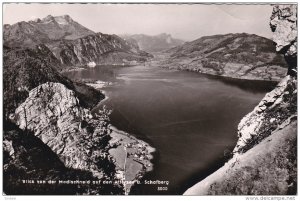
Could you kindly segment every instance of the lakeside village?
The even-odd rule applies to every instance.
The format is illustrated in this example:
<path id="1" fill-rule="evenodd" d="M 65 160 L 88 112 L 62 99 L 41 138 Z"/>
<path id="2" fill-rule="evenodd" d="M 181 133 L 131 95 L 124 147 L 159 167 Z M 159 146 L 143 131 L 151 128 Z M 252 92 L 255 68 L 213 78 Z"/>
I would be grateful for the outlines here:
<path id="1" fill-rule="evenodd" d="M 118 169 L 117 171 L 120 175 L 117 174 L 117 177 L 121 179 L 124 177 L 128 180 L 134 180 L 138 174 L 139 171 L 151 171 L 153 164 L 149 161 L 153 158 L 152 153 L 156 150 L 145 142 L 134 137 L 122 131 L 116 129 L 115 127 L 111 126 L 112 131 L 111 135 L 112 139 L 110 141 L 110 148 L 109 152 L 112 157 L 113 162 L 117 165 Z"/>
<path id="2" fill-rule="evenodd" d="M 148 152 L 146 146 L 148 146 L 144 143 L 139 144 L 139 143 L 137 140 L 136 142 L 132 142 L 124 145 L 125 149 L 133 148 L 137 148 L 136 151 L 137 152 L 127 152 L 127 157 L 133 156 L 135 161 L 143 163 L 143 160 L 150 160 L 152 156 Z M 147 166 L 148 167 L 152 166 L 148 163 Z"/>

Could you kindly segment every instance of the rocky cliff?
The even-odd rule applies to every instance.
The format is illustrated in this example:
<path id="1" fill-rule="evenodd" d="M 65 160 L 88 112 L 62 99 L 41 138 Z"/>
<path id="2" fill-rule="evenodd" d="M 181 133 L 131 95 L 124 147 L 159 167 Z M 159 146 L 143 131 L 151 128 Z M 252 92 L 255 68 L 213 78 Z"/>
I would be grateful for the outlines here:
<path id="1" fill-rule="evenodd" d="M 50 48 L 56 57 L 60 60 L 62 64 L 71 66 L 78 65 L 85 65 L 90 62 L 94 62 L 101 65 L 108 64 L 116 64 L 120 65 L 125 64 L 134 64 L 144 62 L 149 58 L 153 56 L 141 50 L 136 44 L 128 42 L 121 38 L 116 35 L 111 35 L 98 33 L 91 35 L 76 40 L 70 41 L 62 41 L 49 45 Z"/>
<path id="2" fill-rule="evenodd" d="M 96 165 L 99 159 L 99 157 L 102 161 L 105 155 L 103 152 L 105 145 L 101 140 L 107 138 L 108 131 L 107 124 L 107 117 L 102 117 L 99 119 L 95 119 L 88 110 L 81 107 L 78 99 L 73 91 L 68 89 L 63 85 L 59 83 L 47 82 L 47 83 L 40 85 L 29 92 L 29 97 L 16 109 L 13 121 L 23 130 L 33 131 L 34 135 L 40 138 L 53 152 L 57 154 L 66 167 L 90 171 L 95 175 L 101 178 L 103 173 Z M 97 147 L 99 149 L 92 150 Z"/>
<path id="3" fill-rule="evenodd" d="M 202 37 L 194 41 L 188 42 L 180 46 L 165 51 L 166 57 L 159 65 L 166 68 L 186 70 L 207 74 L 243 79 L 258 80 L 271 80 L 278 81 L 285 76 L 287 69 L 287 65 L 282 55 L 276 53 L 272 40 L 252 34 L 240 33 L 242 34 L 232 34 L 208 36 Z"/>
<path id="4" fill-rule="evenodd" d="M 120 36 L 123 38 L 134 43 L 135 42 L 137 43 L 141 50 L 152 53 L 153 52 L 158 52 L 166 50 L 183 44 L 185 42 L 182 40 L 173 38 L 170 34 L 162 33 L 162 34 L 151 36 L 143 34 L 126 35 Z"/>
<path id="5" fill-rule="evenodd" d="M 276 44 L 276 51 L 283 53 L 286 60 L 289 66 L 288 74 L 296 76 L 297 74 L 297 33 L 298 35 L 297 28 L 297 5 L 276 5 L 273 10 L 270 22 L 270 26 L 273 32 L 273 40 Z"/>
<path id="6" fill-rule="evenodd" d="M 288 75 L 282 79 L 275 89 L 267 94 L 254 110 L 244 117 L 238 125 L 238 141 L 233 153 L 233 158 L 228 161 L 224 166 L 200 182 L 193 186 L 184 193 L 187 195 L 279 195 L 295 195 L 297 192 L 297 80 L 296 75 L 297 41 L 295 32 L 297 29 L 296 21 L 297 17 L 297 5 L 278 5 L 274 6 L 270 24 L 273 32 L 277 50 L 284 54 L 286 60 L 289 65 Z"/>

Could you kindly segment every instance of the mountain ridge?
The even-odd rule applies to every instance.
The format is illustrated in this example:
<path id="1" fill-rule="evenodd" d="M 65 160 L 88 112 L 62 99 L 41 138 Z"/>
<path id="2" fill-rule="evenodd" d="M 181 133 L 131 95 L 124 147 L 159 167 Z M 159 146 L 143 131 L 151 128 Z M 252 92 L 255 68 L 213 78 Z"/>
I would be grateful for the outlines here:
<path id="1" fill-rule="evenodd" d="M 287 65 L 282 55 L 276 53 L 272 41 L 268 39 L 254 34 L 240 33 L 231 33 L 229 34 L 221 35 L 205 36 L 179 46 L 164 51 L 166 58 L 162 61 L 159 64 L 167 68 L 193 71 L 201 73 L 242 79 L 265 80 L 279 81 L 286 73 L 287 69 Z"/>

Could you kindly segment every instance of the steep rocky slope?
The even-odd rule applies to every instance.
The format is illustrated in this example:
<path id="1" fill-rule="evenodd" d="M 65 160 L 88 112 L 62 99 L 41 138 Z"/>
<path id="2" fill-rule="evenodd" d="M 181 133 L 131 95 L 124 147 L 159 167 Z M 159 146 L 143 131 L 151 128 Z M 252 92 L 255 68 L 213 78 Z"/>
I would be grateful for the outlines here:
<path id="1" fill-rule="evenodd" d="M 136 42 L 140 48 L 140 49 L 145 51 L 148 52 L 158 52 L 172 48 L 183 44 L 185 42 L 182 40 L 173 38 L 170 34 L 162 33 L 162 34 L 151 36 L 143 34 L 126 35 L 120 36 L 123 38 L 127 40 L 128 41 Z"/>
<path id="2" fill-rule="evenodd" d="M 149 58 L 153 56 L 141 50 L 136 44 L 128 42 L 121 38 L 116 35 L 111 35 L 98 33 L 96 34 L 87 36 L 76 40 L 70 41 L 62 41 L 48 45 L 56 57 L 60 60 L 62 64 L 69 65 L 85 65 L 90 62 L 94 62 L 97 64 L 135 64 L 141 62 L 145 62 Z"/>
<path id="3" fill-rule="evenodd" d="M 239 139 L 233 153 L 243 153 L 250 149 L 257 144 L 263 139 L 271 134 L 275 130 L 280 126 L 289 118 L 297 115 L 297 79 L 294 77 L 288 75 L 277 85 L 275 89 L 268 93 L 266 95 L 259 104 L 255 107 L 253 111 L 246 115 L 241 121 L 238 126 L 238 135 Z"/>
<path id="4" fill-rule="evenodd" d="M 32 21 L 26 22 L 24 21 L 16 23 L 12 25 L 7 25 L 9 24 L 4 25 L 3 33 L 4 39 L 4 44 L 10 46 L 14 46 L 31 47 L 37 45 L 41 43 L 47 43 L 52 41 L 64 39 L 68 40 L 72 40 L 92 34 L 94 34 L 94 32 L 81 25 L 72 19 L 69 15 L 59 16 L 54 17 L 49 15 L 42 19 L 37 19 Z"/>
<path id="5" fill-rule="evenodd" d="M 57 154 L 66 167 L 84 170 L 92 172 L 94 176 L 103 177 L 103 173 L 96 164 L 105 159 L 104 149 L 107 144 L 104 143 L 109 141 L 107 123 L 107 117 L 103 116 L 98 119 L 92 116 L 89 110 L 85 109 L 80 106 L 79 101 L 72 90 L 67 89 L 64 85 L 59 83 L 47 82 L 47 83 L 40 85 L 29 92 L 29 96 L 16 110 L 14 116 L 10 118 L 23 130 L 33 131 L 34 135 L 40 138 L 53 152 Z M 108 141 L 104 139 L 108 137 Z"/>
<path id="6" fill-rule="evenodd" d="M 274 90 L 267 94 L 255 109 L 243 118 L 238 126 L 238 141 L 233 153 L 233 158 L 228 161 L 224 166 L 200 182 L 193 186 L 184 193 L 187 195 L 222 195 L 226 194 L 243 195 L 295 195 L 297 192 L 297 80 L 296 76 L 297 69 L 295 60 L 297 56 L 296 48 L 297 34 L 295 35 L 297 14 L 297 5 L 277 5 L 274 6 L 270 24 L 273 32 L 277 50 L 283 53 L 289 65 L 288 75 L 280 82 Z"/>
<path id="7" fill-rule="evenodd" d="M 166 51 L 166 59 L 159 63 L 160 65 L 166 68 L 188 70 L 208 74 L 223 76 L 242 79 L 267 80 L 273 80 L 278 81 L 286 75 L 287 65 L 282 55 L 276 54 L 273 41 L 253 34 L 240 33 L 242 34 L 232 34 L 208 36 L 202 37 L 196 40 L 171 49 Z"/>

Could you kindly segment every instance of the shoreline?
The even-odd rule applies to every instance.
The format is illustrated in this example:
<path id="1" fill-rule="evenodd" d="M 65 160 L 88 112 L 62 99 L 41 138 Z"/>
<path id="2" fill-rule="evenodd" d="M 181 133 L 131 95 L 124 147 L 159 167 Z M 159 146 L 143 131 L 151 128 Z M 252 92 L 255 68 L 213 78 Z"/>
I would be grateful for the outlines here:
<path id="1" fill-rule="evenodd" d="M 156 66 L 164 69 L 173 70 L 182 71 L 191 72 L 199 74 L 213 77 L 217 78 L 221 78 L 230 80 L 243 81 L 263 82 L 274 83 L 278 83 L 283 78 L 279 78 L 278 80 L 273 80 L 261 79 L 253 77 L 245 77 L 241 78 L 239 77 L 235 77 L 223 75 L 214 74 L 210 73 L 200 72 L 196 70 L 188 69 L 168 68 L 170 67 L 164 66 L 160 66 L 158 65 Z"/>
<path id="2" fill-rule="evenodd" d="M 130 64 L 123 64 L 125 65 L 121 64 L 96 64 L 96 66 L 92 67 L 90 67 L 86 65 L 70 66 L 65 66 L 65 68 L 60 71 L 61 74 L 65 73 L 75 71 L 85 70 L 97 68 L 95 67 L 100 66 L 104 66 L 121 67 L 129 67 L 141 65 L 145 65 L 143 64 L 146 63 L 145 61 L 144 63 Z"/>
<path id="3" fill-rule="evenodd" d="M 281 78 L 277 80 L 273 80 L 259 79 L 253 77 L 253 78 L 250 77 L 246 78 L 232 77 L 224 75 L 213 74 L 202 72 L 195 71 L 193 70 L 185 69 L 182 71 L 186 71 L 200 74 L 213 77 L 217 78 L 221 78 L 226 80 L 237 81 L 246 81 L 261 82 L 272 83 L 276 84 L 280 82 Z M 181 71 L 180 69 L 179 71 Z"/>
<path id="4" fill-rule="evenodd" d="M 155 66 L 166 69 L 173 70 L 183 71 L 192 72 L 204 75 L 217 77 L 222 78 L 237 80 L 257 81 L 266 82 L 278 83 L 283 77 L 276 79 L 269 80 L 261 78 L 253 77 L 235 77 L 224 75 L 220 75 L 212 73 L 204 72 L 199 72 L 199 70 L 195 69 L 190 69 L 188 68 L 182 69 L 166 65 L 161 64 L 162 61 L 166 60 L 166 55 L 168 54 L 166 54 L 162 56 L 156 56 L 156 60 L 154 57 L 150 62 L 153 66 Z"/>
<path id="5" fill-rule="evenodd" d="M 94 89 L 98 90 L 105 96 L 103 100 L 100 100 L 96 106 L 96 107 L 103 103 L 104 102 L 109 99 L 109 97 L 105 91 L 102 89 L 105 87 L 112 85 L 112 82 L 106 82 L 99 80 L 97 80 L 97 81 L 93 83 L 91 82 L 86 82 L 85 84 L 89 86 L 94 88 Z"/>

